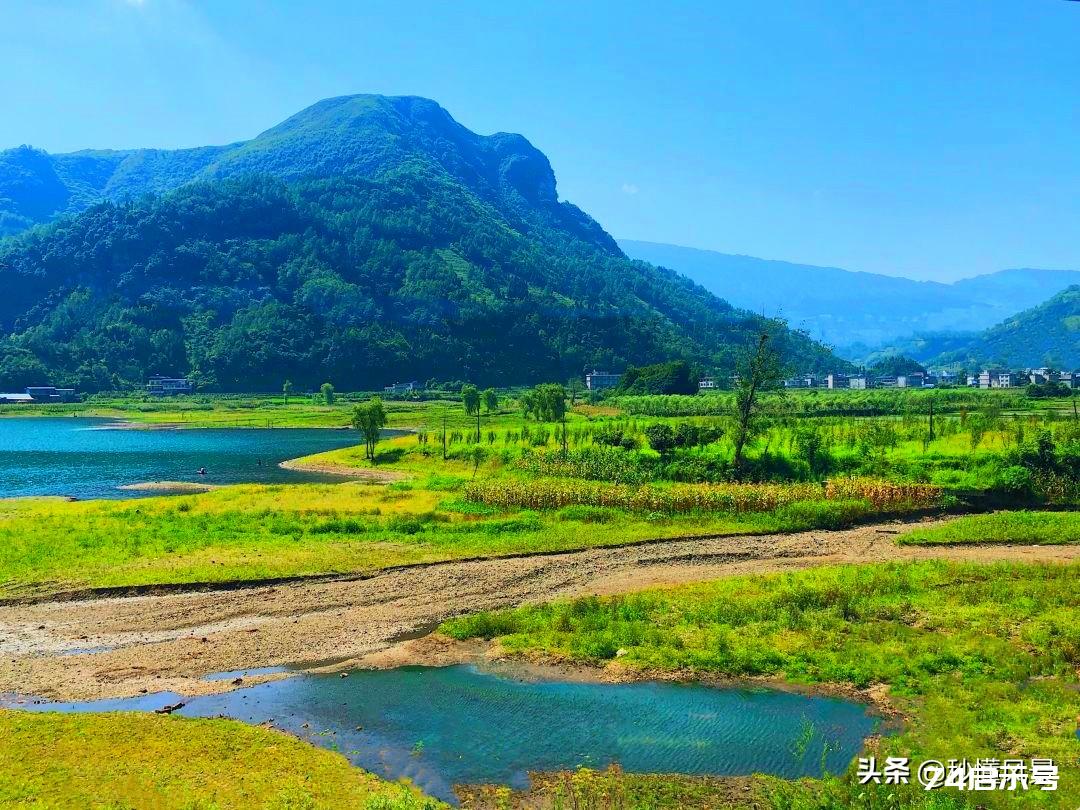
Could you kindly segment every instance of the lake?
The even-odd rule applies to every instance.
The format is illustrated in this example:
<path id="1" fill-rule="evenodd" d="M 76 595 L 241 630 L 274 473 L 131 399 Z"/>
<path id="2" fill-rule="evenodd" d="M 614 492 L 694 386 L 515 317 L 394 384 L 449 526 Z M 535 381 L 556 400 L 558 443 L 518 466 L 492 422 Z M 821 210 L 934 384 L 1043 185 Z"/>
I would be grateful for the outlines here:
<path id="1" fill-rule="evenodd" d="M 80 498 L 120 498 L 151 494 L 117 489 L 123 485 L 152 481 L 186 481 L 211 484 L 254 483 L 278 483 L 337 480 L 330 476 L 286 470 L 277 466 L 281 461 L 357 444 L 361 441 L 355 431 L 322 429 L 202 429 L 165 430 L 111 429 L 114 420 L 86 418 L 42 418 L 0 417 L 0 497 L 56 495 Z M 200 476 L 196 471 L 205 466 L 208 475 Z"/>
<path id="2" fill-rule="evenodd" d="M 619 764 L 625 771 L 706 775 L 734 775 L 761 772 L 790 778 L 821 775 L 822 763 L 831 773 L 842 773 L 880 723 L 862 704 L 837 698 L 806 695 L 764 688 L 743 688 L 667 683 L 604 684 L 551 680 L 521 680 L 463 665 L 440 668 L 408 667 L 381 671 L 357 670 L 343 678 L 335 674 L 301 675 L 221 694 L 185 699 L 170 693 L 82 703 L 47 703 L 23 706 L 31 710 L 94 711 L 151 710 L 186 699 L 180 715 L 204 717 L 223 715 L 254 724 L 268 722 L 321 746 L 336 748 L 360 767 L 388 779 L 409 778 L 428 794 L 452 802 L 454 784 L 505 784 L 521 789 L 528 785 L 527 773 Z"/>

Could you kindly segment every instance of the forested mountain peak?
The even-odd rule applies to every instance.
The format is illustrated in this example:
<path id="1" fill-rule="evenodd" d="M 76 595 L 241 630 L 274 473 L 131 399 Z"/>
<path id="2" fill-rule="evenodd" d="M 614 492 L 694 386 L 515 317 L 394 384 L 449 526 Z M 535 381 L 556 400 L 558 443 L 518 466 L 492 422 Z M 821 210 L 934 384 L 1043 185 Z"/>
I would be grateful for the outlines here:
<path id="1" fill-rule="evenodd" d="M 613 369 L 681 358 L 708 370 L 725 371 L 755 331 L 768 327 L 793 368 L 816 369 L 838 365 L 827 349 L 780 324 L 737 310 L 684 277 L 626 258 L 597 222 L 557 197 L 555 177 L 547 158 L 520 135 L 471 133 L 434 102 L 410 97 L 348 96 L 321 101 L 245 143 L 189 150 L 94 151 L 52 156 L 26 149 L 5 152 L 0 190 L 30 189 L 12 210 L 25 219 L 49 219 L 62 199 L 68 214 L 0 242 L 0 389 L 47 382 L 91 390 L 138 385 L 150 374 L 195 374 L 205 386 L 226 390 L 274 390 L 286 378 L 303 387 L 329 380 L 347 389 L 375 388 L 402 379 L 468 379 L 489 385 L 526 383 L 577 376 L 587 365 Z"/>

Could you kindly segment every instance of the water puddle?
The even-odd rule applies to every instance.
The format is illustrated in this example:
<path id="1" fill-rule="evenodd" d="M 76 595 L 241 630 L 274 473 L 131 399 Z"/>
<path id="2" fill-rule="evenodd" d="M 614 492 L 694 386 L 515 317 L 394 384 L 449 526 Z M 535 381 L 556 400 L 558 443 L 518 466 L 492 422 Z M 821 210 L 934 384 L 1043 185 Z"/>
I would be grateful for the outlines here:
<path id="1" fill-rule="evenodd" d="M 168 693 L 82 703 L 38 703 L 5 701 L 6 705 L 29 710 L 92 711 L 152 711 L 168 704 L 185 703 L 175 714 L 196 717 L 228 716 L 253 724 L 268 723 L 322 746 L 340 751 L 356 765 L 388 779 L 409 778 L 429 794 L 454 803 L 453 785 L 491 783 L 527 788 L 527 772 L 619 765 L 627 771 L 703 775 L 735 775 L 761 772 L 792 778 L 842 772 L 860 751 L 866 736 L 880 731 L 880 721 L 863 705 L 849 700 L 766 689 L 662 683 L 604 684 L 548 680 L 522 680 L 465 666 L 437 668 L 417 667 L 335 674 L 306 674 L 219 694 L 188 698 Z M 214 674 L 213 678 L 230 679 L 277 670 L 264 668 Z"/>

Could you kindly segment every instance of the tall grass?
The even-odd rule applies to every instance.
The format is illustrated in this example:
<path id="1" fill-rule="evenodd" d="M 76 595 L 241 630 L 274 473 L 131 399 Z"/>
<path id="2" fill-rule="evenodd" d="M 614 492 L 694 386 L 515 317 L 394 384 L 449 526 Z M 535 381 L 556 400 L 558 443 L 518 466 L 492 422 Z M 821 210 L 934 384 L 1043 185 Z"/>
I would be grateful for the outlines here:
<path id="1" fill-rule="evenodd" d="M 574 505 L 623 508 L 638 511 L 678 513 L 699 512 L 765 512 L 798 502 L 821 500 L 866 500 L 879 509 L 912 509 L 933 507 L 941 501 L 942 489 L 924 484 L 908 484 L 861 478 L 832 480 L 823 485 L 814 483 L 776 484 L 677 484 L 669 486 L 611 484 L 593 481 L 544 479 L 530 480 L 500 478 L 475 481 L 465 484 L 464 494 L 467 499 L 502 507 L 525 507 L 535 509 L 557 509 Z"/>

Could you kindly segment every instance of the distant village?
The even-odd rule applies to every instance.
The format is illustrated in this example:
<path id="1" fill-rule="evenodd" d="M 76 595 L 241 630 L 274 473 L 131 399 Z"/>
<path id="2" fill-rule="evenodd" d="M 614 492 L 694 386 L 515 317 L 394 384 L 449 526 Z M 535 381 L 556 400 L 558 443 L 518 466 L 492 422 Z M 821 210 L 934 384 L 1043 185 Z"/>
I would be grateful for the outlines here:
<path id="1" fill-rule="evenodd" d="M 1059 371 L 1044 367 L 1012 371 L 1002 368 L 986 368 L 977 373 L 965 374 L 942 370 L 891 376 L 875 376 L 863 374 L 806 374 L 784 379 L 784 389 L 849 390 L 886 389 L 924 389 L 942 387 L 965 387 L 987 389 L 1023 388 L 1032 385 L 1056 385 L 1071 389 L 1080 389 L 1080 371 Z M 0 404 L 41 404 L 78 402 L 79 398 L 74 389 L 45 386 L 31 386 L 18 393 L 0 393 Z M 143 387 L 148 395 L 165 397 L 195 393 L 195 383 L 188 378 L 153 376 Z M 584 375 L 585 389 L 592 392 L 608 391 L 618 387 L 623 374 L 593 369 Z M 384 386 L 383 393 L 391 397 L 413 394 L 422 390 L 425 386 L 416 380 Z M 719 390 L 733 385 L 734 380 L 702 375 L 698 382 L 698 391 Z"/>
<path id="2" fill-rule="evenodd" d="M 1021 388 L 1030 385 L 1058 384 L 1071 389 L 1080 388 L 1080 371 L 1060 371 L 1043 367 L 1013 371 L 1003 368 L 987 368 L 975 373 L 964 374 L 945 370 L 921 372 L 892 376 L 876 376 L 865 374 L 805 374 L 785 379 L 783 385 L 785 389 L 857 390 L 899 388 L 921 389 L 943 387 L 965 387 L 987 389 Z M 585 387 L 591 391 L 609 390 L 618 387 L 622 374 L 594 370 L 584 376 Z M 699 391 L 716 390 L 723 387 L 715 376 L 702 376 L 698 383 Z"/>

